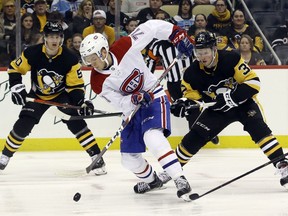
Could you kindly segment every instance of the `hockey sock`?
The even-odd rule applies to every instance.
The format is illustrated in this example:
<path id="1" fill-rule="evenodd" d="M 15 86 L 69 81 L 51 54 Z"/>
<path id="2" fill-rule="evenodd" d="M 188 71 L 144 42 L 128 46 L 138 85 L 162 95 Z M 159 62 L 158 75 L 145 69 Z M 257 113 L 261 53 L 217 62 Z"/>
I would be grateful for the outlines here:
<path id="1" fill-rule="evenodd" d="M 80 144 L 89 155 L 92 156 L 100 153 L 100 150 L 98 146 L 95 138 L 91 131 L 91 130 L 86 127 L 83 130 L 79 131 L 76 135 L 76 137 Z"/>
<path id="2" fill-rule="evenodd" d="M 152 129 L 150 130 L 145 132 L 144 137 L 144 141 L 149 150 L 157 159 L 159 163 L 166 172 L 174 179 L 184 174 L 175 153 L 174 152 L 171 148 L 170 144 L 163 134 L 162 130 L 156 129 Z"/>
<path id="3" fill-rule="evenodd" d="M 19 136 L 12 130 L 9 134 L 6 140 L 6 142 L 3 150 L 3 154 L 9 157 L 12 157 L 15 152 L 20 148 L 25 138 L 23 138 Z"/>
<path id="4" fill-rule="evenodd" d="M 261 140 L 257 143 L 258 145 L 266 156 L 271 160 L 282 155 L 283 155 L 283 150 L 281 146 L 277 140 L 273 135 L 269 135 Z M 276 163 L 275 163 L 272 165 L 276 166 Z"/>
<path id="5" fill-rule="evenodd" d="M 123 167 L 124 167 L 132 172 L 139 178 L 144 182 L 149 183 L 153 181 L 154 181 L 153 169 L 151 165 L 142 157 L 142 154 L 122 153 L 121 155 L 122 157 L 121 158 Z"/>

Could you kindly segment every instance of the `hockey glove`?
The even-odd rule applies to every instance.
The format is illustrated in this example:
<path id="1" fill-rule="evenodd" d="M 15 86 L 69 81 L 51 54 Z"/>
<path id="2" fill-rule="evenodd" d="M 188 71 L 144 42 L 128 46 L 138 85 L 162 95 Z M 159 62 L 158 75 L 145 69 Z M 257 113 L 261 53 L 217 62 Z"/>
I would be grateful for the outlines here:
<path id="1" fill-rule="evenodd" d="M 24 84 L 20 83 L 21 84 L 17 84 L 11 87 L 12 99 L 13 103 L 17 105 L 25 105 L 26 101 L 27 94 L 26 89 Z"/>
<path id="2" fill-rule="evenodd" d="M 183 54 L 185 57 L 189 57 L 192 55 L 193 51 L 193 42 L 191 38 L 187 35 L 186 31 L 180 28 L 176 28 L 178 29 L 173 30 L 172 34 L 169 37 L 169 39 L 177 49 L 179 53 Z"/>
<path id="3" fill-rule="evenodd" d="M 178 99 L 171 105 L 170 110 L 173 115 L 177 117 L 181 117 L 182 118 L 188 115 L 190 115 L 191 112 L 193 108 L 195 107 L 191 108 L 192 107 L 190 106 L 195 104 L 195 102 L 186 98 L 181 98 L 179 99 Z"/>
<path id="4" fill-rule="evenodd" d="M 215 111 L 219 111 L 226 112 L 230 110 L 230 109 L 238 106 L 238 104 L 232 99 L 231 95 L 231 91 L 229 88 L 229 90 L 223 93 L 218 94 L 216 97 L 216 101 L 215 105 L 214 105 L 209 108 Z"/>
<path id="5" fill-rule="evenodd" d="M 92 102 L 93 101 L 87 100 L 81 105 L 81 107 L 79 111 L 78 111 L 81 116 L 84 116 L 93 115 L 94 111 L 94 106 Z"/>
<path id="6" fill-rule="evenodd" d="M 151 92 L 141 91 L 143 92 L 136 92 L 132 94 L 131 98 L 131 102 L 135 105 L 141 104 L 141 105 L 145 107 L 149 107 L 149 105 L 153 102 L 154 98 L 154 94 Z"/>

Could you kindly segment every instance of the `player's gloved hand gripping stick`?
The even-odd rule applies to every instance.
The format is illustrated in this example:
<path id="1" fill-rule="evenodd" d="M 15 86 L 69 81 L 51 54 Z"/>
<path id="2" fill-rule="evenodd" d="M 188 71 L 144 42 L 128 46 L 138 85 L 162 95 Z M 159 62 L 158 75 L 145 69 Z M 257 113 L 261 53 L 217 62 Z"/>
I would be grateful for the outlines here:
<path id="1" fill-rule="evenodd" d="M 94 166 L 104 154 L 115 140 L 121 133 L 123 130 L 128 124 L 132 118 L 140 108 L 142 104 L 140 102 L 136 107 L 130 114 L 126 119 L 127 120 L 123 121 L 121 125 L 114 135 L 109 141 L 99 154 L 98 154 L 96 159 L 92 161 L 92 163 L 86 168 L 86 172 L 89 173 L 92 169 Z M 177 62 L 180 58 L 181 60 L 182 53 L 180 53 L 171 63 L 162 74 L 155 83 L 152 87 L 149 92 L 153 92 L 155 89 L 167 75 L 168 73 L 171 69 Z"/>

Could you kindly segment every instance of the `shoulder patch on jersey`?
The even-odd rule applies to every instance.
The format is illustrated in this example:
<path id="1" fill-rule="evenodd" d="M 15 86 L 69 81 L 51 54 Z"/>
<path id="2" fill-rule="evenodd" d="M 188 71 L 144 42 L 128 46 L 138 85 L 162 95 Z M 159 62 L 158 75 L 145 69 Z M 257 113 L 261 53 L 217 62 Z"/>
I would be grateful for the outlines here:
<path id="1" fill-rule="evenodd" d="M 102 74 L 98 72 L 94 69 L 91 72 L 90 80 L 90 84 L 92 89 L 96 94 L 100 94 L 102 91 L 103 84 L 106 78 L 110 76 L 109 75 L 103 74 Z"/>
<path id="2" fill-rule="evenodd" d="M 124 36 L 126 37 L 121 37 L 118 41 L 114 42 L 111 47 L 110 50 L 116 57 L 118 61 L 118 63 L 120 63 L 123 57 L 130 48 L 132 46 L 132 42 L 130 37 L 128 36 Z"/>

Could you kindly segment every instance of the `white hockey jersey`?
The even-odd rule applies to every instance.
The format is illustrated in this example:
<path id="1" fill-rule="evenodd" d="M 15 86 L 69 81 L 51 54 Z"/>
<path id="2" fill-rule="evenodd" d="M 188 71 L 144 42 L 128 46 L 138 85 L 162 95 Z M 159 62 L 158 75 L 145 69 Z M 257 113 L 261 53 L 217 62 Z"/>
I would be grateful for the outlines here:
<path id="1" fill-rule="evenodd" d="M 100 71 L 93 69 L 91 75 L 91 86 L 94 92 L 105 99 L 118 110 L 123 112 L 124 116 L 128 116 L 135 107 L 135 106 L 131 101 L 131 94 L 137 91 L 149 91 L 157 80 L 156 76 L 149 70 L 145 63 L 141 52 L 152 40 L 154 38 L 161 40 L 167 40 L 176 26 L 168 22 L 160 20 L 150 20 L 138 26 L 129 36 L 121 38 L 112 45 L 109 52 L 112 56 L 113 62 L 111 66 L 107 69 Z M 160 85 L 154 91 L 155 99 L 166 94 Z"/>

